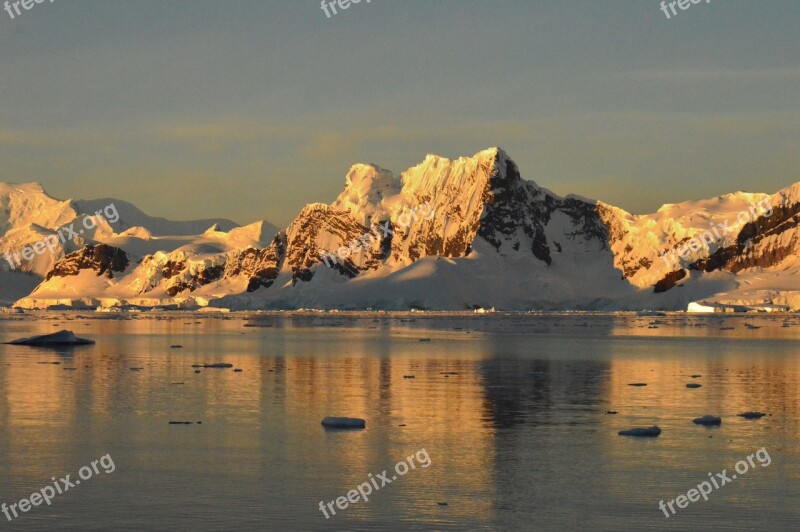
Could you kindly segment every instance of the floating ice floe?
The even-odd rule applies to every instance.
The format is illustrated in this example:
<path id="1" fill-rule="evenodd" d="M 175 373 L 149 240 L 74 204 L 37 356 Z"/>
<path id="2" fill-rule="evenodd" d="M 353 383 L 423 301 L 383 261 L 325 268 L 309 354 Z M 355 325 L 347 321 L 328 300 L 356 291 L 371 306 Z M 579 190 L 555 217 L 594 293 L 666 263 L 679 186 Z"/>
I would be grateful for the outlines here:
<path id="1" fill-rule="evenodd" d="M 18 339 L 5 343 L 16 345 L 43 346 L 85 345 L 94 344 L 94 340 L 76 337 L 73 332 L 69 330 L 62 330 L 54 333 Z"/>
<path id="2" fill-rule="evenodd" d="M 766 413 L 755 411 L 750 411 L 746 412 L 737 414 L 738 417 L 742 417 L 746 419 L 759 419 L 762 417 L 766 416 Z"/>
<path id="3" fill-rule="evenodd" d="M 626 430 L 619 431 L 617 435 L 625 436 L 648 437 L 655 437 L 660 435 L 662 431 L 659 427 L 654 425 L 654 426 L 644 428 L 638 427 Z"/>
<path id="4" fill-rule="evenodd" d="M 365 420 L 360 418 L 338 417 L 327 417 L 322 420 L 321 424 L 328 428 L 355 429 L 364 429 L 366 424 Z"/>
<path id="5" fill-rule="evenodd" d="M 722 422 L 721 417 L 710 415 L 706 415 L 701 417 L 693 419 L 693 423 L 700 425 L 709 426 L 721 425 Z"/>

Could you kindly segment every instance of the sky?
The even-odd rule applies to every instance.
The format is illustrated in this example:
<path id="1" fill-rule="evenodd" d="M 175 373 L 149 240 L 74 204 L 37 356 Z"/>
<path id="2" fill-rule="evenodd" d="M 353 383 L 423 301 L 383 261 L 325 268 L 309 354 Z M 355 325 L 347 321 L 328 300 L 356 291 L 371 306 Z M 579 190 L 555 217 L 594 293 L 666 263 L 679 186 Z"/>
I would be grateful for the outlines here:
<path id="1" fill-rule="evenodd" d="M 14 18 L 0 11 L 0 182 L 41 182 L 49 194 L 60 199 L 122 198 L 153 215 L 177 219 L 224 217 L 243 224 L 264 219 L 285 227 L 307 202 L 332 202 L 342 189 L 350 165 L 373 162 L 398 174 L 433 153 L 454 159 L 499 145 L 517 162 L 523 177 L 562 195 L 574 193 L 640 213 L 652 212 L 664 204 L 740 191 L 775 192 L 800 178 L 800 1 L 715 0 L 702 2 L 668 19 L 656 0 L 366 0 L 327 18 L 318 0 L 238 0 L 234 2 L 191 0 L 46 0 Z"/>

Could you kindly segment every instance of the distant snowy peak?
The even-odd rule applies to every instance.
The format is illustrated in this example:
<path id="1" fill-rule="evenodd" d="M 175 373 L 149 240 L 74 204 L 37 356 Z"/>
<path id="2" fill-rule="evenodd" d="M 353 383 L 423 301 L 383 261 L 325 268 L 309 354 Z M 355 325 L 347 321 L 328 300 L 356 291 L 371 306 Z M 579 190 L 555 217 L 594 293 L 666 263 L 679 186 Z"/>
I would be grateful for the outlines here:
<path id="1" fill-rule="evenodd" d="M 0 255 L 4 256 L 5 260 L 0 261 L 0 270 L 30 273 L 42 277 L 50 270 L 57 259 L 64 254 L 65 249 L 71 250 L 83 244 L 83 238 L 77 238 L 73 241 L 62 242 L 60 238 L 54 247 L 54 253 L 23 255 L 26 246 L 41 241 L 44 237 L 54 234 L 54 230 L 71 222 L 80 216 L 71 201 L 61 201 L 50 197 L 39 183 L 14 184 L 10 183 L 0 183 Z"/>
<path id="2" fill-rule="evenodd" d="M 23 227 L 33 224 L 48 228 L 58 227 L 76 218 L 78 214 L 71 201 L 62 201 L 50 197 L 39 183 L 14 184 L 10 183 L 0 183 L 0 235 L 11 229 Z"/>
<path id="3" fill-rule="evenodd" d="M 105 244 L 122 249 L 132 257 L 141 257 L 157 251 L 170 251 L 186 246 L 199 248 L 210 246 L 221 252 L 246 247 L 267 247 L 278 231 L 277 227 L 264 220 L 242 227 L 227 219 L 209 219 L 189 221 L 175 221 L 149 216 L 130 203 L 116 198 L 105 198 L 94 200 L 58 200 L 50 197 L 39 183 L 12 184 L 0 182 L 0 256 L 8 254 L 6 260 L 0 262 L 0 270 L 27 273 L 44 278 L 54 268 L 59 260 L 72 253 L 81 251 L 85 245 Z M 51 239 L 52 248 L 42 253 L 26 253 L 26 249 L 42 241 L 46 237 L 59 237 Z M 75 233 L 67 232 L 66 227 L 72 227 Z"/>
<path id="4" fill-rule="evenodd" d="M 240 227 L 234 228 L 227 232 L 227 239 L 230 246 L 234 248 L 256 247 L 261 248 L 268 246 L 278 232 L 278 228 L 267 221 L 263 220 Z"/>
<path id="5" fill-rule="evenodd" d="M 76 209 L 82 213 L 91 214 L 100 211 L 113 204 L 119 214 L 119 220 L 114 225 L 116 232 L 121 233 L 133 227 L 144 227 L 154 236 L 188 236 L 201 234 L 210 228 L 216 226 L 217 230 L 227 231 L 239 226 L 235 222 L 225 219 L 206 219 L 186 221 L 174 221 L 159 217 L 149 216 L 131 203 L 115 198 L 103 198 L 91 200 L 78 200 L 74 202 Z"/>

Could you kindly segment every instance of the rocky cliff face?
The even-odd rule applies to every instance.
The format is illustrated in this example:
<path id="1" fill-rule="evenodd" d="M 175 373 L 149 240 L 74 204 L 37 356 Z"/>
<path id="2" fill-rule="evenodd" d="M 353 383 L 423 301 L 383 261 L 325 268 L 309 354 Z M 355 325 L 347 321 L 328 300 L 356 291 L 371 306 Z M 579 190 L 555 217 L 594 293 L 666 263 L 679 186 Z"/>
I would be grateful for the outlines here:
<path id="1" fill-rule="evenodd" d="M 800 249 L 797 226 L 800 221 L 800 198 L 798 185 L 794 185 L 773 195 L 742 193 L 731 194 L 710 200 L 665 206 L 653 215 L 635 216 L 613 207 L 601 204 L 599 212 L 609 231 L 609 243 L 614 253 L 616 265 L 626 279 L 639 288 L 653 287 L 656 293 L 666 292 L 683 282 L 689 282 L 700 273 L 722 272 L 735 274 L 750 273 L 781 266 L 791 269 Z"/>
<path id="2" fill-rule="evenodd" d="M 745 224 L 737 234 L 733 244 L 719 248 L 708 256 L 690 264 L 689 269 L 706 272 L 721 271 L 736 273 L 752 268 L 771 268 L 796 255 L 800 249 L 798 225 L 800 221 L 800 202 L 796 202 L 792 199 L 773 208 L 773 213 L 769 216 L 762 215 L 752 222 Z"/>
<path id="3" fill-rule="evenodd" d="M 51 271 L 47 275 L 45 282 L 55 277 L 62 277 L 75 276 L 84 271 L 93 271 L 99 276 L 104 276 L 109 279 L 113 279 L 115 272 L 123 272 L 128 267 L 129 261 L 126 253 L 121 249 L 101 244 L 97 245 L 89 244 L 79 250 L 69 254 L 57 262 Z"/>

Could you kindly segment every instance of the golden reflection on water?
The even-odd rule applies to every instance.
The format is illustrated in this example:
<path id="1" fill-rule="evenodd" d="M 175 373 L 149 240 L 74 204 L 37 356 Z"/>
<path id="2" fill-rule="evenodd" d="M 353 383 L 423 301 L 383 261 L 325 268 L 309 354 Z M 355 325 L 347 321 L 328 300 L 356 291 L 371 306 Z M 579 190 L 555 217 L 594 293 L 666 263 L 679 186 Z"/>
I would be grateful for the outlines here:
<path id="1" fill-rule="evenodd" d="M 201 319 L 179 315 L 165 319 L 1 321 L 3 340 L 57 330 L 54 323 L 98 340 L 96 345 L 59 353 L 16 346 L 0 346 L 0 473 L 18 490 L 0 492 L 7 500 L 50 475 L 77 469 L 81 448 L 113 448 L 131 471 L 162 470 L 175 478 L 169 490 L 152 496 L 168 497 L 203 475 L 272 479 L 285 485 L 282 493 L 252 504 L 268 505 L 316 528 L 318 500 L 332 500 L 424 447 L 432 460 L 431 468 L 412 470 L 365 504 L 354 505 L 336 518 L 368 526 L 393 516 L 397 522 L 424 522 L 442 525 L 523 526 L 534 516 L 552 525 L 571 519 L 558 502 L 601 513 L 611 496 L 617 504 L 633 504 L 641 523 L 650 523 L 650 506 L 668 494 L 693 487 L 709 471 L 718 471 L 760 447 L 769 446 L 777 465 L 747 480 L 754 493 L 798 480 L 799 365 L 790 342 L 797 332 L 761 318 L 760 341 L 747 337 L 741 322 L 720 332 L 717 320 L 659 318 L 614 317 L 603 320 L 571 317 L 526 323 L 524 319 L 439 326 L 435 322 L 341 321 L 326 327 L 305 320 L 271 319 L 249 328 L 250 319 Z M 327 415 L 367 418 L 366 431 L 340 433 L 323 431 L 318 422 Z M 647 441 L 618 437 L 617 430 L 654 424 L 665 430 L 659 439 Z M 723 427 L 711 430 L 693 425 L 690 420 L 705 414 L 723 415 Z M 225 361 L 244 371 L 201 369 L 199 374 L 190 365 Z M 762 410 L 773 415 L 753 423 L 735 416 L 745 410 Z M 176 429 L 167 425 L 167 420 L 202 420 L 204 425 Z M 219 459 L 197 468 L 197 453 L 219 452 Z M 733 489 L 720 498 L 745 504 L 742 493 Z M 112 478 L 129 491 L 125 474 Z M 245 489 L 237 484 L 225 484 L 227 490 Z M 704 386 L 687 390 L 690 381 Z"/>

